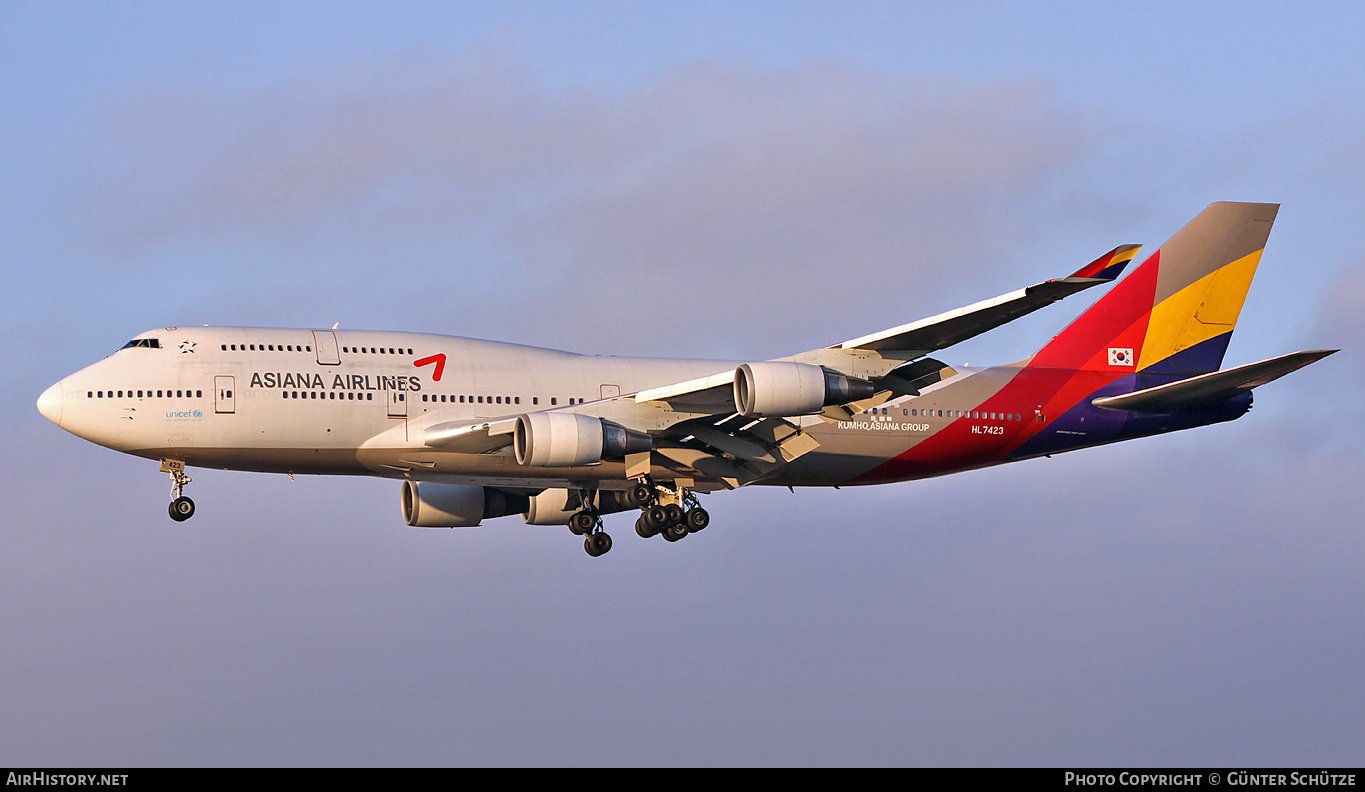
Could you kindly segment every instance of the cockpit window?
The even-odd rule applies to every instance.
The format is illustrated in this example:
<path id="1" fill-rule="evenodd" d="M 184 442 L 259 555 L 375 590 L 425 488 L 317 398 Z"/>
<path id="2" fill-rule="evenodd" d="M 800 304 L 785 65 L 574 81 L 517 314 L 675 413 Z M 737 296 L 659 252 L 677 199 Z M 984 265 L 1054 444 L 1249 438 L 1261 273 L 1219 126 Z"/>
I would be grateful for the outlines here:
<path id="1" fill-rule="evenodd" d="M 121 348 L 125 349 L 135 347 L 152 348 L 160 348 L 159 338 L 142 338 L 131 340 Z"/>

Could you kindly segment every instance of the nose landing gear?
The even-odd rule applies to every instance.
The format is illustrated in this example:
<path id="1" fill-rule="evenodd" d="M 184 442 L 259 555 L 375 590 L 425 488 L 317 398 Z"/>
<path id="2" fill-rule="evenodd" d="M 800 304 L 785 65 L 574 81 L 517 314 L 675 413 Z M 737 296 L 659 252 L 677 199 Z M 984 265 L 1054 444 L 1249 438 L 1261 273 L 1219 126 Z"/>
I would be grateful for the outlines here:
<path id="1" fill-rule="evenodd" d="M 161 471 L 169 473 L 172 481 L 171 502 L 168 507 L 169 517 L 178 522 L 182 522 L 192 517 L 195 511 L 195 503 L 188 497 L 183 495 L 184 487 L 193 480 L 184 473 L 184 461 L 162 459 Z"/>

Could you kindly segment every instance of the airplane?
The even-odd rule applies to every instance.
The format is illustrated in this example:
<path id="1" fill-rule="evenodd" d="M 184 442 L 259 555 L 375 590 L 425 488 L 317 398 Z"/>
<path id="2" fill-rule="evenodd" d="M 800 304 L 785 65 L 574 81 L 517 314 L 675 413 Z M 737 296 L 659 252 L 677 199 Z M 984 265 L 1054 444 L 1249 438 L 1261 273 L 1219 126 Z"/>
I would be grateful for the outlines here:
<path id="1" fill-rule="evenodd" d="M 62 379 L 41 394 L 37 409 L 60 427 L 93 443 L 159 462 L 173 483 L 168 513 L 178 522 L 191 518 L 196 506 L 184 493 L 190 467 L 281 473 L 377 476 L 401 480 L 401 515 L 408 526 L 477 527 L 483 520 L 519 514 L 528 525 L 567 525 L 594 558 L 612 549 L 602 516 L 637 509 L 636 534 L 674 542 L 708 527 L 711 518 L 697 496 L 751 485 L 835 487 L 910 481 L 1237 419 L 1251 408 L 1252 390 L 1338 350 L 1303 351 L 1219 371 L 1278 209 L 1278 204 L 1213 203 L 1124 279 L 1117 279 L 1141 246 L 1121 245 L 1072 273 L 932 317 L 792 356 L 758 362 L 594 356 L 485 340 L 406 332 L 226 327 L 168 327 L 141 333 L 109 357 Z M 1090 287 L 1112 283 L 1114 287 L 1036 353 L 1015 363 L 986 367 L 949 366 L 930 355 Z"/>

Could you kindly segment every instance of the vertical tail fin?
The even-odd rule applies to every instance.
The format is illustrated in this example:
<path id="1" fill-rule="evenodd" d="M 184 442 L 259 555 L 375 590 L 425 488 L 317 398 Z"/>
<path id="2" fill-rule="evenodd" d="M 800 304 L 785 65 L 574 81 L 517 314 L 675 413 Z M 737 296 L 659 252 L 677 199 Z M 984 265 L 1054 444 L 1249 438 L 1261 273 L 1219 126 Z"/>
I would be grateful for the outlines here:
<path id="1" fill-rule="evenodd" d="M 1050 367 L 1145 374 L 1174 379 L 1215 371 L 1219 368 L 1278 210 L 1278 204 L 1213 203 L 1028 361 L 1031 367 Z"/>

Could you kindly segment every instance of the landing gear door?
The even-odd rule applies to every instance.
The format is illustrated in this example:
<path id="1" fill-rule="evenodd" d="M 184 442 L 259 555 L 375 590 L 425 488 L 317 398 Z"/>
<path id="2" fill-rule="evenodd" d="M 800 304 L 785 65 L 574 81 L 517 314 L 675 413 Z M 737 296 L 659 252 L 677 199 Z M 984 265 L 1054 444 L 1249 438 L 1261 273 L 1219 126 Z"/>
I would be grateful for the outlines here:
<path id="1" fill-rule="evenodd" d="M 220 414 L 235 414 L 235 393 L 233 376 L 214 376 L 215 400 L 215 413 Z"/>
<path id="2" fill-rule="evenodd" d="M 406 398 L 406 392 L 395 389 L 389 389 L 388 394 L 388 416 L 394 418 L 403 418 L 407 417 L 408 413 Z"/>
<path id="3" fill-rule="evenodd" d="M 332 331 L 313 331 L 315 342 L 315 347 L 318 363 L 324 365 L 340 365 L 339 350 L 335 335 Z"/>

